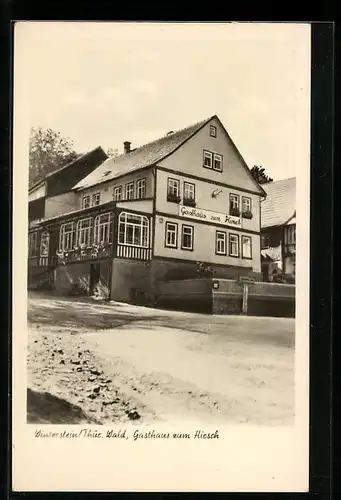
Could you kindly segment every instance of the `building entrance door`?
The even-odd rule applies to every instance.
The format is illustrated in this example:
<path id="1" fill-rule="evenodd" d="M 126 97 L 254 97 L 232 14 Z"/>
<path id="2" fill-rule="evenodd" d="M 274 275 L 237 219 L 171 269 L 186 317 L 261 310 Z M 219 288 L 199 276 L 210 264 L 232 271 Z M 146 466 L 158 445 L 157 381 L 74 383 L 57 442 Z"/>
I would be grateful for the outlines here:
<path id="1" fill-rule="evenodd" d="M 93 296 L 94 290 L 100 279 L 100 264 L 98 263 L 91 263 L 90 266 L 90 275 L 89 290 L 89 294 Z"/>

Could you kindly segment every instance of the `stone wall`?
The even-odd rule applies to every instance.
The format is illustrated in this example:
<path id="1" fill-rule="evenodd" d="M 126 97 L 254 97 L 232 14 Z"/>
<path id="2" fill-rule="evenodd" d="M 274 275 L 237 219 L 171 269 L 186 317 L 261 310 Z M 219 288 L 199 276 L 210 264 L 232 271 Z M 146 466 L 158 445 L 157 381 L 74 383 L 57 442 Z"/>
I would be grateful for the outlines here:
<path id="1" fill-rule="evenodd" d="M 114 258 L 112 272 L 112 282 L 111 299 L 122 302 L 127 302 L 143 304 L 150 304 L 152 300 L 151 296 L 150 263 L 136 260 Z"/>
<path id="2" fill-rule="evenodd" d="M 108 298 L 109 294 L 110 280 L 110 272 L 111 264 L 110 259 L 105 259 L 94 262 L 90 261 L 70 263 L 64 266 L 62 265 L 58 266 L 54 271 L 54 288 L 57 295 L 88 295 L 94 291 L 90 289 L 90 280 L 91 264 L 99 264 L 99 280 L 96 284 L 94 283 L 96 290 L 99 289 L 103 298 Z"/>

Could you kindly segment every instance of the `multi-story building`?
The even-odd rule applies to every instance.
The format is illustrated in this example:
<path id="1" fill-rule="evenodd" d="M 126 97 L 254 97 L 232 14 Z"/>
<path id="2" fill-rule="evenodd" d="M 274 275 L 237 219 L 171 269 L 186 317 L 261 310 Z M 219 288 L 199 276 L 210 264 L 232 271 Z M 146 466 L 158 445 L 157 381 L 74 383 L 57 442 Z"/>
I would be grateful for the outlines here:
<path id="1" fill-rule="evenodd" d="M 254 179 L 240 153 L 216 115 L 177 132 L 170 132 L 160 139 L 132 150 L 130 142 L 124 142 L 124 154 L 106 160 L 96 169 L 73 186 L 72 192 L 75 197 L 76 208 L 72 212 L 61 209 L 59 214 L 44 219 L 36 230 L 40 260 L 44 256 L 44 264 L 48 263 L 55 288 L 64 294 L 72 286 L 83 287 L 87 293 L 92 293 L 94 286 L 99 283 L 101 289 L 113 299 L 125 301 L 136 300 L 152 301 L 155 282 L 176 275 L 184 277 L 195 274 L 199 262 L 209 264 L 218 277 L 233 278 L 249 275 L 261 277 L 260 228 L 260 201 L 266 194 Z"/>
<path id="2" fill-rule="evenodd" d="M 263 186 L 267 194 L 266 199 L 262 202 L 261 211 L 261 243 L 262 267 L 263 277 L 265 281 L 271 281 L 278 276 L 288 275 L 295 279 L 296 233 L 296 177 L 265 184 Z"/>

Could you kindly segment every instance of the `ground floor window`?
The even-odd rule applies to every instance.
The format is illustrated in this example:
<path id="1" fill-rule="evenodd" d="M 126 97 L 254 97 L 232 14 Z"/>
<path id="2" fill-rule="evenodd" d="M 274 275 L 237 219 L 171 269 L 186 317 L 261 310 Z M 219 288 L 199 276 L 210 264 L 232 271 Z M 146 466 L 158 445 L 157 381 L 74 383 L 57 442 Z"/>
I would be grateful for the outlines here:
<path id="1" fill-rule="evenodd" d="M 34 232 L 29 233 L 28 238 L 28 255 L 29 257 L 33 257 L 37 256 L 37 233 L 36 231 Z"/>
<path id="2" fill-rule="evenodd" d="M 192 226 L 186 225 L 182 225 L 182 233 L 181 244 L 181 248 L 185 250 L 193 250 L 194 229 L 194 227 Z"/>
<path id="3" fill-rule="evenodd" d="M 243 234 L 242 239 L 242 258 L 251 259 L 252 257 L 252 240 L 250 236 L 244 236 Z"/>
<path id="4" fill-rule="evenodd" d="M 40 247 L 40 256 L 43 257 L 48 257 L 49 253 L 49 244 L 50 236 L 48 232 L 46 231 L 44 231 L 41 236 Z"/>
<path id="5" fill-rule="evenodd" d="M 232 257 L 239 257 L 239 236 L 235 234 L 230 233 L 229 236 L 229 255 Z"/>
<path id="6" fill-rule="evenodd" d="M 77 244 L 80 246 L 84 246 L 89 247 L 91 243 L 91 239 L 92 219 L 90 218 L 85 218 L 87 219 L 82 219 L 77 222 Z"/>
<path id="7" fill-rule="evenodd" d="M 173 248 L 177 248 L 178 230 L 178 225 L 175 223 L 167 222 L 165 228 L 165 246 L 168 247 Z"/>
<path id="8" fill-rule="evenodd" d="M 94 227 L 94 244 L 106 243 L 110 243 L 112 240 L 112 213 L 103 214 L 99 215 L 95 218 Z"/>
<path id="9" fill-rule="evenodd" d="M 74 233 L 75 231 L 74 224 L 75 223 L 71 222 L 70 223 L 66 223 L 61 226 L 60 230 L 60 234 L 59 247 L 60 251 L 72 250 L 73 249 L 74 241 Z"/>
<path id="10" fill-rule="evenodd" d="M 149 238 L 149 219 L 145 216 L 127 213 L 128 212 L 122 212 L 119 216 L 119 226 L 118 243 L 120 244 L 141 247 L 148 248 Z"/>
<path id="11" fill-rule="evenodd" d="M 216 254 L 222 255 L 226 255 L 226 232 L 220 231 L 216 231 Z"/>

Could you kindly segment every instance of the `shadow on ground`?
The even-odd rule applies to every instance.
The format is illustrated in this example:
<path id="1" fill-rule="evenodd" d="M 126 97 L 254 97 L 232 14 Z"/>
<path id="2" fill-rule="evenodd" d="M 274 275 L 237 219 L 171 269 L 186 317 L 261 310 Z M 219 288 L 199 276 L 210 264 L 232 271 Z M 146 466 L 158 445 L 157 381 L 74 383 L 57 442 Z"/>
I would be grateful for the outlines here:
<path id="1" fill-rule="evenodd" d="M 66 401 L 47 392 L 39 392 L 28 389 L 27 392 L 27 423 L 54 424 L 70 424 L 68 425 L 83 423 L 98 424 L 98 422 L 84 413 L 81 408 Z"/>

